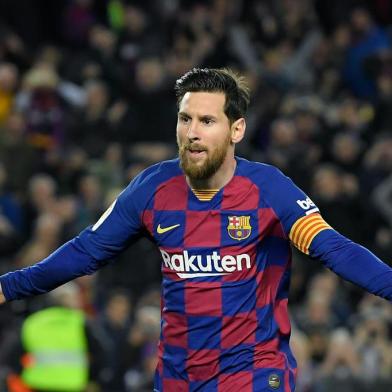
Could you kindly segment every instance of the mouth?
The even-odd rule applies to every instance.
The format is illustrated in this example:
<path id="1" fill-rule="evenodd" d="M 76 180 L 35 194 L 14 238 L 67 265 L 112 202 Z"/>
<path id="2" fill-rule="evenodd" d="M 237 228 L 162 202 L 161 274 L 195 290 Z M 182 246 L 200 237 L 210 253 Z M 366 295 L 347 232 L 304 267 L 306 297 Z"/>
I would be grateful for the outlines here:
<path id="1" fill-rule="evenodd" d="M 207 153 L 205 149 L 203 149 L 195 147 L 188 147 L 187 149 L 186 147 L 187 154 L 192 157 L 197 158 L 204 156 Z"/>

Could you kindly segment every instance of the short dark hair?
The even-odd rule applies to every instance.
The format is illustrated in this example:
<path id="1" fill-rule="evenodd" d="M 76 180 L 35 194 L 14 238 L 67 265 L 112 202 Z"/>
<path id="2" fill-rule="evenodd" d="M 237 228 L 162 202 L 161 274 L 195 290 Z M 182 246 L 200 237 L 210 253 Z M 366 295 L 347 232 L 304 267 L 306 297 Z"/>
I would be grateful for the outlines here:
<path id="1" fill-rule="evenodd" d="M 231 124 L 238 119 L 245 116 L 250 100 L 250 89 L 243 76 L 238 75 L 233 71 L 227 68 L 220 69 L 204 68 L 193 68 L 176 81 L 174 90 L 176 94 L 178 107 L 184 95 L 188 92 L 220 92 L 224 93 L 226 97 L 224 111 Z"/>

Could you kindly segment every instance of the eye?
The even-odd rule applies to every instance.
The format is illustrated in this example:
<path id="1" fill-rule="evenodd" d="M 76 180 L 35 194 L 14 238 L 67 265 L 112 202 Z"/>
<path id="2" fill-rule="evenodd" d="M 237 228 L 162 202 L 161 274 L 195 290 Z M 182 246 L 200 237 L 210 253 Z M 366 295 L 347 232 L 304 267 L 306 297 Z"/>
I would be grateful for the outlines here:
<path id="1" fill-rule="evenodd" d="M 186 124 L 190 122 L 190 118 L 186 116 L 179 116 L 179 122 Z"/>
<path id="2" fill-rule="evenodd" d="M 205 118 L 202 120 L 203 124 L 208 125 L 210 125 L 214 123 L 214 120 L 210 118 Z"/>

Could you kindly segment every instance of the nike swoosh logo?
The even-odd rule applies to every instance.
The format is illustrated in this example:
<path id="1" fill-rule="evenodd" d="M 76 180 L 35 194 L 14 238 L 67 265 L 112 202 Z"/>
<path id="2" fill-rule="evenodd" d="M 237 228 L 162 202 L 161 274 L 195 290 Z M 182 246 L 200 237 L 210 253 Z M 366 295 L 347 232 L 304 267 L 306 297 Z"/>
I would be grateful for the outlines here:
<path id="1" fill-rule="evenodd" d="M 162 228 L 159 223 L 157 228 L 157 232 L 158 234 L 162 234 L 174 229 L 180 226 L 180 224 L 178 224 Z"/>

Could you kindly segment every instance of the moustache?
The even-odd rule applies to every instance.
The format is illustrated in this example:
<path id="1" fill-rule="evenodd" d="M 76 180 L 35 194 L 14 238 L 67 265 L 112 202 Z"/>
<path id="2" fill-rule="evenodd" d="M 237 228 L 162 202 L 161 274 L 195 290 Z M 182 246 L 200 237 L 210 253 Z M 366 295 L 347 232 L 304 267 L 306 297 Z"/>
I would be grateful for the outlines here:
<path id="1" fill-rule="evenodd" d="M 197 143 L 186 143 L 181 146 L 182 150 L 199 151 L 206 151 L 208 150 L 207 146 Z"/>

